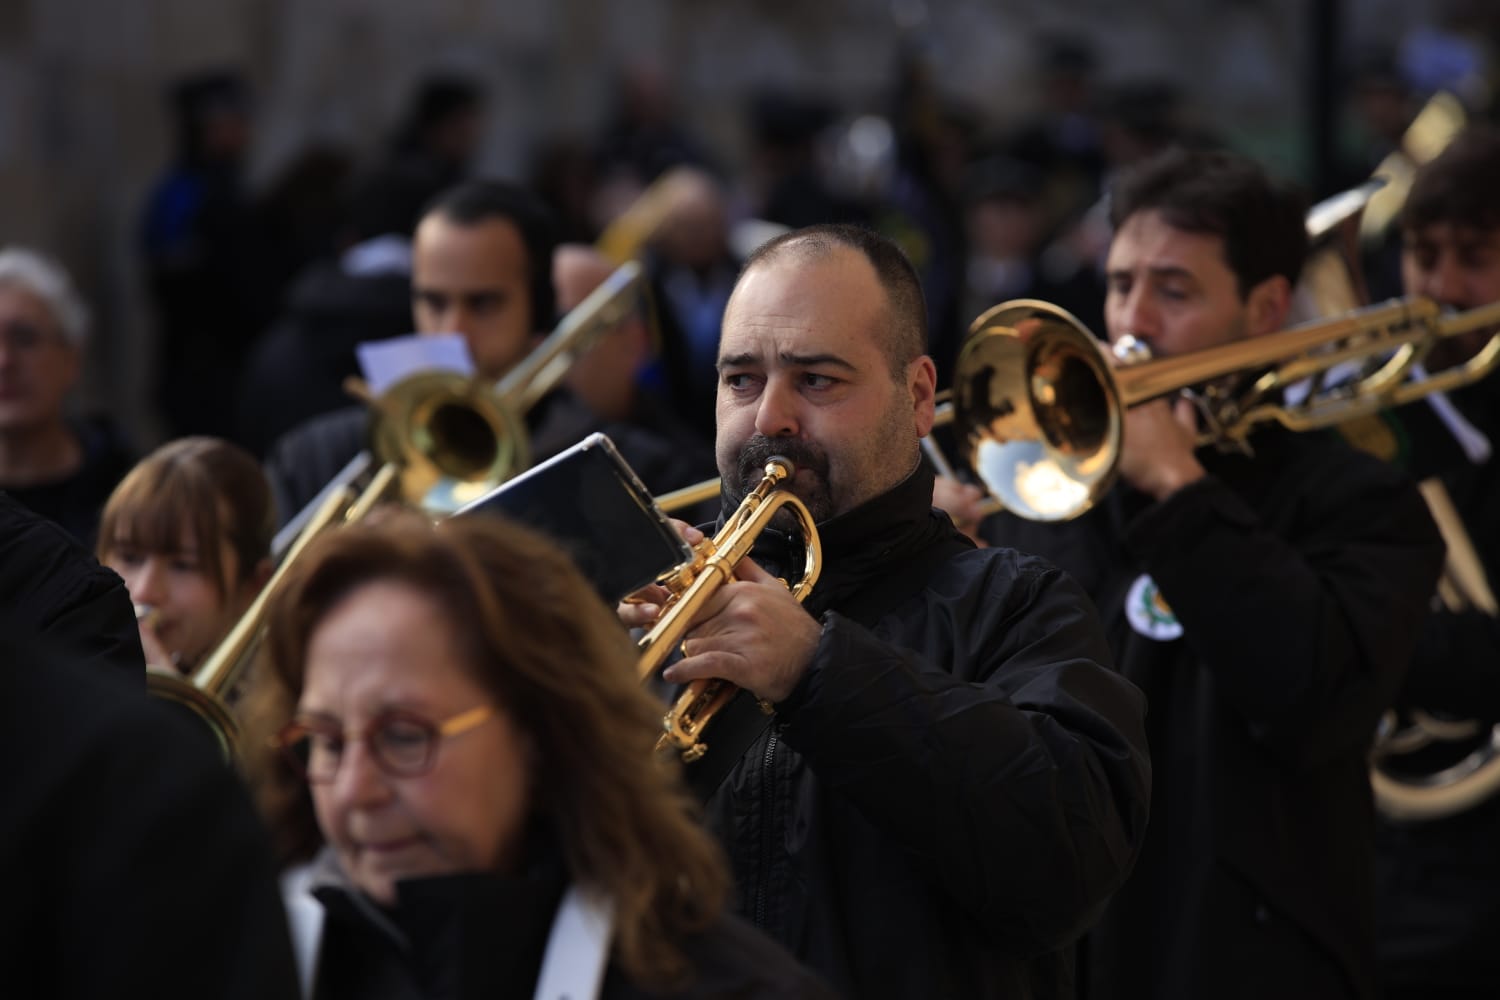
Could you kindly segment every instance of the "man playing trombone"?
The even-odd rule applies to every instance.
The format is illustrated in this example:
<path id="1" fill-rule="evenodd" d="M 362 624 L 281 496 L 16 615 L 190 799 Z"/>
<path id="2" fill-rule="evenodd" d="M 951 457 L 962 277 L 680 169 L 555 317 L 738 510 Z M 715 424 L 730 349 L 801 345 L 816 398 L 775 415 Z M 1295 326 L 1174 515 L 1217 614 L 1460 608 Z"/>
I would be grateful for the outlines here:
<path id="1" fill-rule="evenodd" d="M 479 379 L 490 384 L 517 370 L 543 340 L 557 315 L 557 298 L 553 283 L 554 224 L 549 211 L 533 194 L 513 184 L 497 181 L 468 181 L 446 191 L 429 206 L 416 229 L 412 259 L 413 318 L 419 334 L 462 334 Z M 542 394 L 522 415 L 530 438 L 529 452 L 540 461 L 603 427 L 648 486 L 659 491 L 678 486 L 697 475 L 694 464 L 685 469 L 678 450 L 651 430 L 601 419 L 564 388 Z M 266 463 L 283 522 L 301 510 L 369 441 L 367 407 L 353 406 L 310 421 L 282 437 Z"/>
<path id="2" fill-rule="evenodd" d="M 918 444 L 933 422 L 935 367 L 926 353 L 925 311 L 916 273 L 893 243 L 856 227 L 820 226 L 777 237 L 750 257 L 729 300 L 719 349 L 716 448 L 726 516 L 757 483 L 773 454 L 793 462 L 789 488 L 816 520 L 822 572 L 803 605 L 783 585 L 806 546 L 773 527 L 697 616 L 666 681 L 724 678 L 776 709 L 740 742 L 728 730 L 709 729 L 703 768 L 727 757 L 706 805 L 708 822 L 726 845 L 740 890 L 739 910 L 848 996 L 1062 997 L 1072 990 L 1072 944 L 1128 873 L 1145 826 L 1149 774 L 1139 693 L 1112 671 L 1094 613 L 1078 587 L 1050 565 L 1007 549 L 975 549 L 931 503 L 933 478 Z M 626 604 L 621 617 L 643 625 L 655 608 Z"/>
<path id="3" fill-rule="evenodd" d="M 1119 483 L 1094 510 L 1066 524 L 1038 524 L 1003 515 L 986 525 L 988 540 L 1048 555 L 1084 583 L 1101 611 L 1120 669 L 1147 693 L 1154 774 L 1152 821 L 1137 869 L 1085 945 L 1089 997 L 1370 997 L 1376 993 L 1372 912 L 1373 827 L 1366 758 L 1376 721 L 1401 680 L 1441 559 L 1441 543 L 1414 487 L 1326 432 L 1295 434 L 1275 426 L 1260 430 L 1241 448 L 1199 447 L 1201 428 L 1192 402 L 1161 399 L 1126 410 Z M 1301 207 L 1248 160 L 1227 154 L 1174 151 L 1146 163 L 1118 181 L 1112 195 L 1113 240 L 1108 254 L 1106 318 L 1111 342 L 1131 336 L 1157 356 L 1177 356 L 1242 341 L 1250 358 L 1255 338 L 1283 327 L 1308 244 Z"/>

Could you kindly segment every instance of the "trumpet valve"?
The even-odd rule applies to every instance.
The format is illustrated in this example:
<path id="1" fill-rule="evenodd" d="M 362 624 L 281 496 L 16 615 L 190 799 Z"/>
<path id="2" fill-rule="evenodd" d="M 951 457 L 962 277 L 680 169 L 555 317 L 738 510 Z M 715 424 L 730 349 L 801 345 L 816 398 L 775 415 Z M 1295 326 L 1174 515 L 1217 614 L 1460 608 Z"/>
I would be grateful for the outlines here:
<path id="1" fill-rule="evenodd" d="M 663 732 L 657 743 L 658 750 L 677 749 L 684 763 L 691 763 L 701 758 L 709 747 L 699 739 L 712 718 L 733 698 L 738 689 L 720 678 L 694 681 L 681 695 L 663 719 Z"/>

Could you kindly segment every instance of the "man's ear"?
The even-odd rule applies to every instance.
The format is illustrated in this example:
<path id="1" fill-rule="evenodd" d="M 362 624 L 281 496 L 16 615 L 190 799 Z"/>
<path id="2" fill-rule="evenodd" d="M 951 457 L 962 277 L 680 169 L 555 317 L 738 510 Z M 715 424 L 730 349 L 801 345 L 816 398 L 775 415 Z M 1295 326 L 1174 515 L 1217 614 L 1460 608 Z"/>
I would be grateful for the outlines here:
<path id="1" fill-rule="evenodd" d="M 923 355 L 909 364 L 907 368 L 907 387 L 911 397 L 919 437 L 925 437 L 932 429 L 935 409 L 936 381 L 935 364 L 929 356 Z"/>
<path id="2" fill-rule="evenodd" d="M 1284 327 L 1291 308 L 1293 288 L 1284 275 L 1273 275 L 1253 287 L 1246 299 L 1247 336 L 1254 337 L 1278 331 Z"/>

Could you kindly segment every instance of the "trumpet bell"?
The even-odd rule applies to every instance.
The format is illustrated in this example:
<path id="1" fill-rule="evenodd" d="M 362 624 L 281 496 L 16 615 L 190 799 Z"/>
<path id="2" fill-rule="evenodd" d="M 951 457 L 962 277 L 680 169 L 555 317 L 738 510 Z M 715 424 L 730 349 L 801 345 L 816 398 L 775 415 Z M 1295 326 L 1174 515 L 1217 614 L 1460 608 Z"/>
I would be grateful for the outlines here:
<path id="1" fill-rule="evenodd" d="M 976 319 L 959 357 L 953 391 L 956 424 L 966 436 L 971 467 L 1005 508 L 1032 521 L 1068 520 L 1091 508 L 1113 483 L 1122 436 L 1122 421 L 1113 371 L 1096 339 L 1069 312 L 1037 300 L 1014 300 L 991 309 Z"/>

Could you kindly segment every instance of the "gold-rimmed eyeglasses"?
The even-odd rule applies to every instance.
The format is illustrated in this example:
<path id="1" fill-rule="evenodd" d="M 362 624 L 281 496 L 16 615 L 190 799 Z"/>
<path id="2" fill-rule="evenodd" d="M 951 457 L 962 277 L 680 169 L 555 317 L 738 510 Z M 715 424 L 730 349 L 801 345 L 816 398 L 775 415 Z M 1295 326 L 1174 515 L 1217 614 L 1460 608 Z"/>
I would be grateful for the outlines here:
<path id="1" fill-rule="evenodd" d="M 353 742 L 364 741 L 377 767 L 390 776 L 406 778 L 421 776 L 432 768 L 442 741 L 474 729 L 494 716 L 494 709 L 488 705 L 481 705 L 435 723 L 414 712 L 400 709 L 387 710 L 375 716 L 362 729 L 348 730 L 331 720 L 308 717 L 295 718 L 274 738 L 273 743 L 293 766 L 311 783 L 331 782 L 336 776 L 345 750 Z"/>

